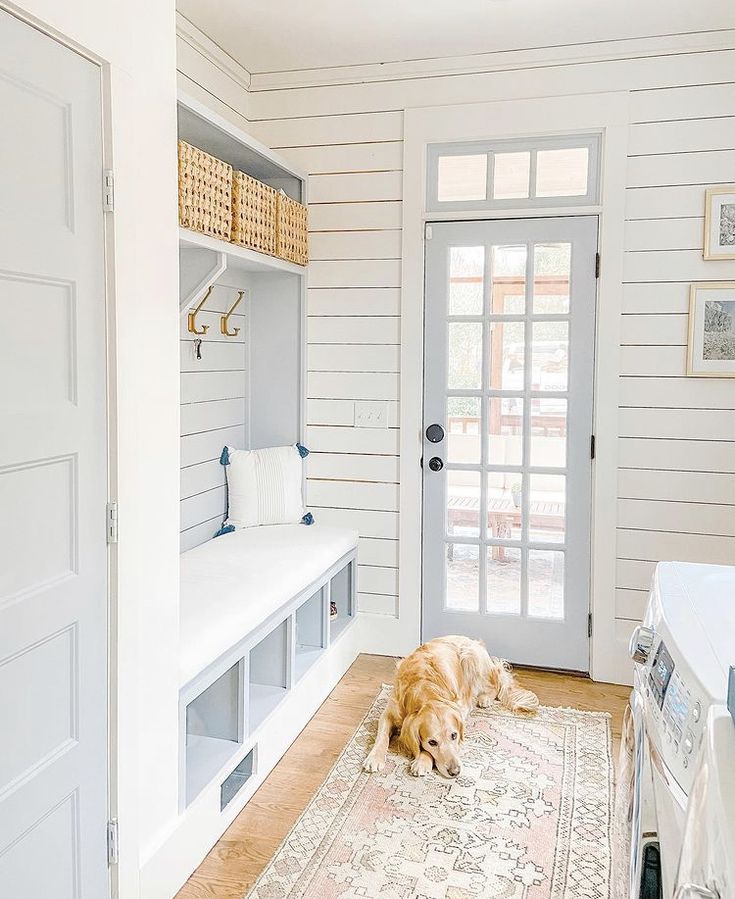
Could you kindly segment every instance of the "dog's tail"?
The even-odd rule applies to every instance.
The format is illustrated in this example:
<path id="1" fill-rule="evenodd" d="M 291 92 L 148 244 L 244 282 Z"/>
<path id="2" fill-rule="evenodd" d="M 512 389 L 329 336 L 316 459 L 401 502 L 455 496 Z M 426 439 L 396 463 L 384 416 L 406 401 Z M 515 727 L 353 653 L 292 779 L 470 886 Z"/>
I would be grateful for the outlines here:
<path id="1" fill-rule="evenodd" d="M 492 660 L 497 663 L 495 670 L 497 675 L 498 687 L 497 697 L 499 702 L 511 711 L 521 711 L 532 712 L 537 710 L 539 706 L 538 697 L 532 692 L 519 686 L 508 664 L 500 660 Z"/>

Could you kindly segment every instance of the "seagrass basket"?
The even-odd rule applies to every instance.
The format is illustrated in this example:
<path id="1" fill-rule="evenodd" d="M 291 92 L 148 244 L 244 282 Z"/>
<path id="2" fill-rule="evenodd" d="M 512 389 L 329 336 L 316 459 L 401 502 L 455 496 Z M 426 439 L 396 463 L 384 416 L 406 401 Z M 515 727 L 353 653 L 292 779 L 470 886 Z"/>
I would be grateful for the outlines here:
<path id="1" fill-rule="evenodd" d="M 178 146 L 179 222 L 183 227 L 224 240 L 230 241 L 232 215 L 232 166 L 179 139 Z"/>
<path id="2" fill-rule="evenodd" d="M 233 213 L 231 235 L 231 242 L 273 256 L 276 252 L 277 190 L 239 171 L 233 173 Z"/>
<path id="3" fill-rule="evenodd" d="M 300 265 L 306 265 L 308 261 L 308 216 L 307 207 L 289 197 L 281 190 L 278 195 L 277 240 L 276 255 L 281 258 Z"/>

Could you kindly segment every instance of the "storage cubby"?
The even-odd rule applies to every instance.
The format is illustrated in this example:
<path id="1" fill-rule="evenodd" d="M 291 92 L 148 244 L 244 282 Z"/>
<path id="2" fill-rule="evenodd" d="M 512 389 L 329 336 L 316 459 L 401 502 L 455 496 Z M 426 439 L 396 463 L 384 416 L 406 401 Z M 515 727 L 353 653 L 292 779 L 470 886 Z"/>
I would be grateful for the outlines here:
<path id="1" fill-rule="evenodd" d="M 324 588 L 318 591 L 298 608 L 295 614 L 295 666 L 294 679 L 298 680 L 319 657 L 323 652 L 326 645 L 325 614 L 325 596 L 326 592 Z"/>
<path id="2" fill-rule="evenodd" d="M 333 642 L 353 619 L 355 606 L 355 562 L 351 562 L 332 577 L 330 583 L 330 602 L 336 605 L 336 617 L 332 617 L 330 611 L 330 635 Z"/>
<path id="3" fill-rule="evenodd" d="M 237 662 L 187 705 L 185 715 L 185 728 L 186 804 L 188 805 L 237 751 L 243 740 L 242 713 L 242 692 L 243 670 L 242 662 Z"/>
<path id="4" fill-rule="evenodd" d="M 276 707 L 285 696 L 289 686 L 289 632 L 290 620 L 286 620 L 269 633 L 249 651 L 249 697 L 248 714 L 249 734 L 254 731 Z"/>
<path id="5" fill-rule="evenodd" d="M 224 809 L 244 786 L 247 782 L 256 772 L 256 760 L 257 746 L 252 748 L 222 783 L 220 789 L 220 810 Z"/>

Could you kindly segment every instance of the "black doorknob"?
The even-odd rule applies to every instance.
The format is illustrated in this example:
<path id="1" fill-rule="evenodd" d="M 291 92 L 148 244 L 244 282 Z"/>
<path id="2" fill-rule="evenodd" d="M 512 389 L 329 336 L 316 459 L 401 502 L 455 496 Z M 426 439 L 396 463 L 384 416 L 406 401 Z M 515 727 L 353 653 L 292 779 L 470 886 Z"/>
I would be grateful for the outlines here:
<path id="1" fill-rule="evenodd" d="M 436 472 L 440 471 L 444 466 L 443 461 L 438 457 L 432 457 L 429 461 L 429 467 L 431 471 Z"/>
<path id="2" fill-rule="evenodd" d="M 429 442 L 438 443 L 444 439 L 445 433 L 443 427 L 439 424 L 435 423 L 428 426 L 426 430 L 426 437 Z"/>

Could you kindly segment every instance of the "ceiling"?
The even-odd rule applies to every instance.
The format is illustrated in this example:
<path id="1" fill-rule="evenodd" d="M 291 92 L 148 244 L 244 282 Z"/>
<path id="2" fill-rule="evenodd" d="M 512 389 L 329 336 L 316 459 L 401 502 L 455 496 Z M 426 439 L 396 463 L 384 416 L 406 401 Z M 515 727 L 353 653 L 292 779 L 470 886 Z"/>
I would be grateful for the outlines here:
<path id="1" fill-rule="evenodd" d="M 259 73 L 370 63 L 403 61 L 645 36 L 680 33 L 735 27 L 735 2 L 727 0 L 559 0 L 366 0 L 178 0 L 178 10 L 249 71 Z"/>

